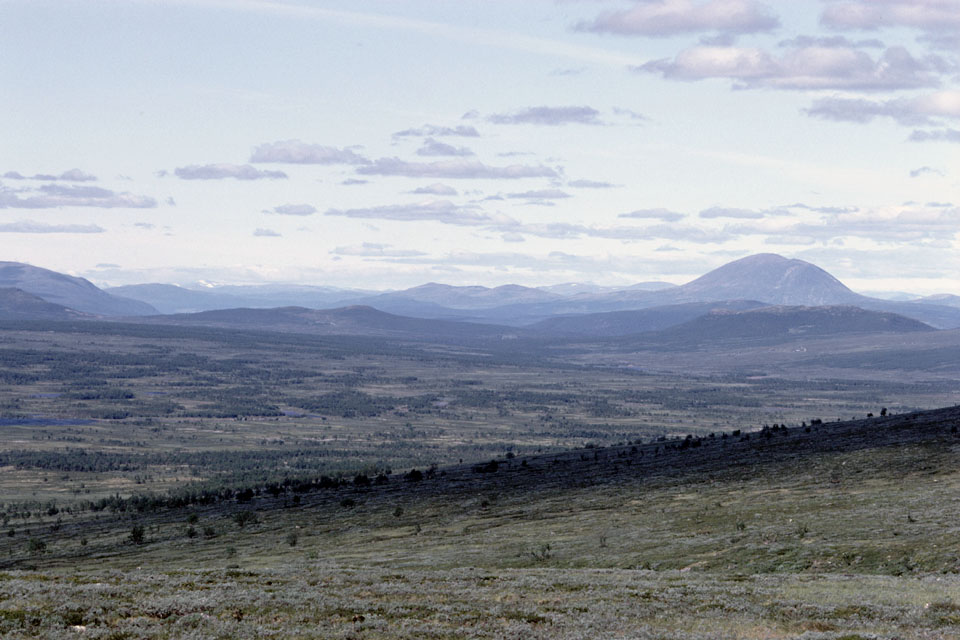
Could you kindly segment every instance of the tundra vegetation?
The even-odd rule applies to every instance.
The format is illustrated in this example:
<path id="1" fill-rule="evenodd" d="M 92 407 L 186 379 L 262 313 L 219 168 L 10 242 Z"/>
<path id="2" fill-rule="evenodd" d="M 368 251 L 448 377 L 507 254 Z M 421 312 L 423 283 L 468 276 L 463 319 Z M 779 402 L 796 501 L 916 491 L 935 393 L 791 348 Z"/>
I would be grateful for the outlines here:
<path id="1" fill-rule="evenodd" d="M 860 371 L 859 377 L 765 372 L 762 353 L 708 376 L 676 368 L 680 355 L 669 372 L 638 371 L 635 352 L 622 354 L 535 342 L 487 347 L 103 323 L 6 327 L 0 334 L 0 513 L 0 636 L 16 638 L 492 638 L 951 638 L 960 635 L 960 446 L 958 410 L 920 411 L 956 404 L 956 382 L 949 376 Z"/>

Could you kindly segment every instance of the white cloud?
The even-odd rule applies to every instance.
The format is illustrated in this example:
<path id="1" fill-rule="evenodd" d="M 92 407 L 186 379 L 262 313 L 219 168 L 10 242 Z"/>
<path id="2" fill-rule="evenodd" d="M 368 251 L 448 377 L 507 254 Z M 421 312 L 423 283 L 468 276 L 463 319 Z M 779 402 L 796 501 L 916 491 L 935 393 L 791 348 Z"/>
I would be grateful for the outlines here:
<path id="1" fill-rule="evenodd" d="M 420 187 L 411 191 L 414 194 L 420 194 L 446 196 L 454 196 L 458 195 L 457 190 L 451 186 L 440 183 L 435 183 L 427 186 Z"/>
<path id="2" fill-rule="evenodd" d="M 476 207 L 459 206 L 447 200 L 430 200 L 418 203 L 390 205 L 342 210 L 329 208 L 324 215 L 366 219 L 377 219 L 401 221 L 423 221 L 430 220 L 452 225 L 479 226 L 514 224 L 514 220 L 506 216 L 498 214 L 489 214 Z"/>
<path id="3" fill-rule="evenodd" d="M 421 127 L 408 129 L 393 133 L 393 137 L 418 137 L 441 136 L 479 137 L 479 133 L 475 127 L 466 125 L 460 125 L 453 127 L 426 124 Z"/>
<path id="4" fill-rule="evenodd" d="M 240 165 L 224 163 L 205 165 L 192 165 L 176 168 L 174 174 L 181 179 L 192 180 L 210 180 L 232 178 L 240 180 L 279 179 L 284 179 L 288 177 L 286 173 L 279 171 L 260 170 L 250 165 Z"/>
<path id="5" fill-rule="evenodd" d="M 922 166 L 909 172 L 910 178 L 916 178 L 925 175 L 933 175 L 944 176 L 943 172 L 937 169 L 933 168 L 929 166 Z"/>
<path id="6" fill-rule="evenodd" d="M 126 193 L 118 193 L 108 189 L 91 186 L 46 184 L 35 190 L 16 190 L 0 187 L 0 209 L 9 208 L 37 209 L 54 208 L 69 206 L 101 208 L 152 208 L 157 206 L 156 200 L 150 197 Z"/>
<path id="7" fill-rule="evenodd" d="M 284 204 L 276 207 L 271 211 L 266 212 L 284 215 L 303 216 L 308 216 L 316 213 L 317 209 L 311 205 L 307 204 Z"/>
<path id="8" fill-rule="evenodd" d="M 253 235 L 257 237 L 280 237 L 281 234 L 271 229 L 267 228 L 258 228 L 254 230 Z"/>
<path id="9" fill-rule="evenodd" d="M 307 143 L 295 139 L 260 144 L 252 153 L 250 162 L 263 163 L 318 164 L 324 165 L 343 164 L 364 164 L 369 161 L 348 148 L 340 148 Z"/>
<path id="10" fill-rule="evenodd" d="M 658 73 L 668 79 L 695 81 L 713 78 L 724 78 L 732 80 L 737 88 L 767 88 L 789 90 L 809 90 L 840 89 L 862 91 L 874 91 L 931 87 L 939 84 L 940 63 L 934 60 L 915 58 L 903 47 L 888 47 L 876 59 L 864 51 L 848 47 L 809 46 L 789 49 L 779 58 L 762 49 L 732 46 L 695 46 L 682 51 L 674 58 L 654 61 L 632 68 L 636 71 Z"/>
<path id="11" fill-rule="evenodd" d="M 814 238 L 821 242 L 829 242 L 845 238 L 854 238 L 888 244 L 915 244 L 926 245 L 932 242 L 946 241 L 951 242 L 960 229 L 960 208 L 951 206 L 946 207 L 918 205 L 866 209 L 844 214 L 824 214 L 817 219 L 799 222 L 783 221 L 769 221 L 728 225 L 724 230 L 737 235 L 755 235 L 777 237 L 801 237 Z"/>
<path id="12" fill-rule="evenodd" d="M 565 106 L 559 107 L 537 106 L 523 109 L 512 113 L 490 115 L 487 120 L 496 124 L 527 124 L 557 126 L 571 124 L 600 125 L 599 111 L 589 106 Z"/>
<path id="13" fill-rule="evenodd" d="M 750 0 L 709 0 L 705 2 L 694 2 L 690 0 L 647 0 L 637 2 L 633 8 L 624 10 L 605 12 L 592 21 L 577 24 L 578 30 L 629 36 L 663 37 L 686 33 L 714 31 L 735 34 L 763 32 L 777 28 L 781 22 L 767 5 Z"/>
<path id="14" fill-rule="evenodd" d="M 684 214 L 672 211 L 662 208 L 655 208 L 651 209 L 642 209 L 617 215 L 621 218 L 646 219 L 657 219 L 669 222 L 675 222 L 685 218 Z"/>
<path id="15" fill-rule="evenodd" d="M 952 119 L 960 119 L 960 90 L 945 90 L 911 98 L 900 98 L 883 101 L 832 97 L 816 100 L 805 112 L 809 115 L 829 120 L 867 123 L 878 117 L 889 117 L 900 124 L 910 126 L 934 124 L 941 118 Z"/>
<path id="16" fill-rule="evenodd" d="M 586 188 L 599 189 L 614 188 L 619 185 L 603 181 L 598 181 L 586 179 L 578 179 L 566 182 L 568 186 L 576 188 Z"/>
<path id="17" fill-rule="evenodd" d="M 956 0 L 869 0 L 871 1 L 838 2 L 830 4 L 825 8 L 821 16 L 821 23 L 832 28 L 847 29 L 874 30 L 886 27 L 906 26 L 935 32 L 960 29 L 960 3 Z"/>
<path id="18" fill-rule="evenodd" d="M 417 155 L 424 156 L 470 156 L 474 155 L 473 151 L 465 147 L 456 147 L 436 140 L 432 138 L 428 138 L 416 152 Z"/>
<path id="19" fill-rule="evenodd" d="M 367 175 L 402 176 L 420 178 L 495 179 L 516 179 L 534 177 L 557 177 L 557 172 L 553 169 L 543 166 L 511 165 L 504 167 L 488 166 L 476 160 L 449 160 L 427 163 L 409 162 L 394 158 L 381 158 L 366 166 L 359 167 L 356 172 Z"/>
<path id="20" fill-rule="evenodd" d="M 523 192 L 509 193 L 505 197 L 515 199 L 528 199 L 541 200 L 562 199 L 571 197 L 569 194 L 559 189 L 542 189 L 540 190 L 532 190 Z"/>
<path id="21" fill-rule="evenodd" d="M 36 174 L 32 176 L 25 176 L 16 171 L 7 171 L 2 177 L 7 179 L 24 180 L 63 181 L 81 182 L 88 181 L 96 181 L 97 177 L 93 175 L 76 168 L 73 168 L 58 175 L 48 174 Z"/>
<path id="22" fill-rule="evenodd" d="M 914 130 L 909 137 L 909 140 L 913 142 L 919 142 L 938 141 L 954 143 L 960 143 L 960 130 L 952 129 L 940 129 L 938 130 Z"/>
<path id="23" fill-rule="evenodd" d="M 712 207 L 703 210 L 699 213 L 699 217 L 704 219 L 719 218 L 759 219 L 764 217 L 765 212 L 739 208 Z"/>
<path id="24" fill-rule="evenodd" d="M 346 256 L 371 257 L 409 257 L 422 256 L 426 255 L 424 252 L 416 250 L 406 250 L 393 248 L 391 244 L 382 244 L 365 242 L 358 245 L 337 247 L 330 252 L 335 255 Z"/>
<path id="25" fill-rule="evenodd" d="M 84 225 L 76 224 L 50 224 L 39 222 L 23 220 L 17 222 L 5 223 L 0 223 L 0 233 L 46 234 L 56 233 L 75 234 L 83 234 L 102 233 L 106 230 L 97 225 L 91 224 Z"/>

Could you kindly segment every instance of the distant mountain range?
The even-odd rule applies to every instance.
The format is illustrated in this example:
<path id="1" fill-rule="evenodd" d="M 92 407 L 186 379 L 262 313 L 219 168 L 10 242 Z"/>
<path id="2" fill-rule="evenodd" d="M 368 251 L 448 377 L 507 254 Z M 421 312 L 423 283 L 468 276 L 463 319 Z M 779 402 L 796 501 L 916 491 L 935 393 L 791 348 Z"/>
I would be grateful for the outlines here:
<path id="1" fill-rule="evenodd" d="M 11 287 L 63 308 L 41 310 L 36 301 L 9 294 L 3 311 L 10 317 L 52 317 L 73 310 L 98 316 L 151 316 L 147 322 L 242 327 L 327 334 L 372 335 L 444 340 L 533 338 L 574 339 L 610 338 L 677 329 L 720 338 L 752 335 L 795 336 L 837 332 L 916 331 L 925 325 L 941 329 L 960 327 L 960 297 L 946 294 L 913 301 L 892 301 L 856 294 L 827 272 L 810 263 L 773 254 L 759 254 L 731 262 L 681 286 L 652 282 L 617 289 L 571 283 L 541 288 L 507 285 L 491 288 L 478 286 L 462 287 L 431 283 L 401 291 L 377 292 L 297 285 L 227 286 L 193 289 L 166 284 L 143 284 L 100 290 L 88 281 L 20 263 L 0 263 L 0 287 Z"/>

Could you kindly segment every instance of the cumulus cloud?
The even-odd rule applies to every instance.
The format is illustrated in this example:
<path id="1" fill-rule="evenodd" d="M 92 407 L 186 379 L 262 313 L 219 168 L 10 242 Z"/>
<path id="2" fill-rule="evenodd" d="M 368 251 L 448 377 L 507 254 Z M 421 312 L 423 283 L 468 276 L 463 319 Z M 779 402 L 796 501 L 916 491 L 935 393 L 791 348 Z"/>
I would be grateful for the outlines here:
<path id="1" fill-rule="evenodd" d="M 511 113 L 495 114 L 489 116 L 487 120 L 496 124 L 527 124 L 556 126 L 572 124 L 599 125 L 603 123 L 599 120 L 600 111 L 588 106 L 564 106 L 558 107 L 534 106 Z"/>
<path id="2" fill-rule="evenodd" d="M 174 174 L 181 179 L 192 180 L 211 180 L 233 178 L 240 180 L 277 179 L 284 179 L 288 177 L 286 173 L 279 171 L 260 170 L 250 165 L 240 165 L 224 163 L 205 165 L 192 165 L 176 168 Z"/>
<path id="3" fill-rule="evenodd" d="M 450 186 L 440 183 L 436 183 L 426 186 L 420 187 L 411 191 L 411 193 L 416 194 L 436 195 L 445 196 L 455 196 L 459 194 L 456 189 Z"/>
<path id="4" fill-rule="evenodd" d="M 902 26 L 931 31 L 960 30 L 960 3 L 956 0 L 861 0 L 832 3 L 825 8 L 821 16 L 821 24 L 832 28 L 843 29 L 876 30 L 880 28 Z"/>
<path id="5" fill-rule="evenodd" d="M 284 215 L 301 216 L 308 216 L 316 213 L 317 209 L 311 205 L 307 204 L 284 204 L 276 207 L 272 210 L 266 212 Z"/>
<path id="6" fill-rule="evenodd" d="M 618 186 L 612 183 L 585 179 L 579 179 L 577 180 L 572 180 L 567 182 L 568 186 L 576 188 L 588 188 L 599 189 L 614 188 Z"/>
<path id="7" fill-rule="evenodd" d="M 46 184 L 35 190 L 16 190 L 0 187 L 0 208 L 42 209 L 69 206 L 104 208 L 152 208 L 157 206 L 157 202 L 154 198 L 127 193 L 118 193 L 111 190 L 92 186 Z"/>
<path id="8" fill-rule="evenodd" d="M 348 178 L 340 182 L 341 185 L 350 186 L 361 185 L 370 183 L 366 180 L 353 178 Z"/>
<path id="9" fill-rule="evenodd" d="M 335 255 L 346 256 L 371 257 L 408 257 L 423 256 L 428 254 L 421 251 L 415 250 L 406 250 L 393 248 L 391 244 L 382 244 L 365 242 L 359 245 L 345 246 L 337 247 L 330 252 Z"/>
<path id="10" fill-rule="evenodd" d="M 348 148 L 340 148 L 308 143 L 295 139 L 262 144 L 255 148 L 249 162 L 262 163 L 319 164 L 323 165 L 344 164 L 365 164 L 368 160 Z"/>
<path id="11" fill-rule="evenodd" d="M 619 214 L 618 218 L 649 219 L 656 219 L 668 222 L 675 222 L 685 218 L 684 214 L 672 211 L 662 208 L 652 208 L 650 209 L 641 209 L 626 213 Z"/>
<path id="12" fill-rule="evenodd" d="M 941 141 L 955 143 L 960 143 L 960 130 L 952 129 L 941 129 L 937 130 L 914 130 L 909 137 L 909 141 L 916 142 Z"/>
<path id="13" fill-rule="evenodd" d="M 106 230 L 97 225 L 91 224 L 86 225 L 74 224 L 50 224 L 25 220 L 8 223 L 0 223 L 0 232 L 5 233 L 43 234 L 56 233 L 81 234 L 102 233 Z"/>
<path id="14" fill-rule="evenodd" d="M 16 171 L 9 171 L 3 174 L 3 178 L 18 180 L 68 181 L 77 182 L 92 181 L 96 181 L 97 177 L 93 175 L 76 168 L 65 171 L 59 175 L 47 174 L 36 174 L 32 176 L 25 176 Z"/>
<path id="15" fill-rule="evenodd" d="M 459 206 L 447 200 L 429 200 L 423 202 L 341 210 L 331 208 L 324 213 L 328 216 L 337 216 L 362 219 L 376 219 L 400 221 L 435 221 L 447 224 L 466 226 L 482 226 L 515 224 L 514 220 L 505 215 L 487 213 L 474 206 Z"/>
<path id="16" fill-rule="evenodd" d="M 417 155 L 424 156 L 470 156 L 474 155 L 473 151 L 465 147 L 456 147 L 436 140 L 432 138 L 427 138 L 422 145 L 416 152 Z"/>
<path id="17" fill-rule="evenodd" d="M 515 179 L 535 177 L 557 177 L 557 172 L 553 169 L 543 166 L 513 165 L 504 167 L 490 166 L 475 160 L 448 160 L 429 163 L 407 162 L 394 157 L 378 159 L 369 165 L 357 168 L 358 173 L 369 175 L 402 176 L 420 178 L 460 178 L 467 179 L 474 178 Z"/>
<path id="18" fill-rule="evenodd" d="M 867 123 L 878 117 L 890 117 L 900 124 L 910 126 L 933 124 L 942 118 L 951 119 L 960 119 L 960 90 L 945 90 L 913 98 L 901 98 L 883 101 L 860 99 L 836 98 L 825 98 L 814 101 L 811 107 L 805 110 L 808 115 L 824 119 L 860 123 Z"/>
<path id="19" fill-rule="evenodd" d="M 713 31 L 734 34 L 763 32 L 777 28 L 781 22 L 768 6 L 752 0 L 709 0 L 705 2 L 695 2 L 691 0 L 645 0 L 629 9 L 605 12 L 592 21 L 582 22 L 577 25 L 578 30 L 629 36 L 664 37 L 687 33 Z"/>
<path id="20" fill-rule="evenodd" d="M 281 234 L 271 229 L 267 228 L 258 228 L 254 230 L 253 235 L 257 237 L 280 237 Z"/>
<path id="21" fill-rule="evenodd" d="M 467 125 L 461 125 L 454 127 L 440 126 L 427 124 L 417 128 L 412 128 L 393 133 L 393 137 L 418 137 L 441 136 L 475 137 L 479 137 L 479 133 L 475 127 Z"/>
<path id="22" fill-rule="evenodd" d="M 694 81 L 712 78 L 724 78 L 732 80 L 736 89 L 767 88 L 787 90 L 813 90 L 834 89 L 870 91 L 923 88 L 937 86 L 943 66 L 942 60 L 929 57 L 917 60 L 903 47 L 889 47 L 876 57 L 856 48 L 812 46 L 792 48 L 779 57 L 759 48 L 728 46 L 695 46 L 682 51 L 672 59 L 657 60 L 632 68 L 637 72 L 657 73 L 668 79 Z"/>

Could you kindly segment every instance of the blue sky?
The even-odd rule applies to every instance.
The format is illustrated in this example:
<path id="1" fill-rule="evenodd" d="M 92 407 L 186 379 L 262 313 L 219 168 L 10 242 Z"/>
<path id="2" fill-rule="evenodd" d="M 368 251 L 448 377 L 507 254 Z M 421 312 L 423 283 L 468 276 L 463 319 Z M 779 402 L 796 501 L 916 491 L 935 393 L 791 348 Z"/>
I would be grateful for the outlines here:
<path id="1" fill-rule="evenodd" d="M 3 257 L 88 277 L 99 284 L 292 282 L 366 288 L 398 288 L 433 281 L 462 284 L 683 281 L 750 253 L 774 252 L 815 262 L 857 289 L 960 293 L 960 0 L 785 1 L 719 0 L 328 1 L 294 0 L 0 0 L 0 107 L 7 123 L 0 134 L 0 235 Z"/>

